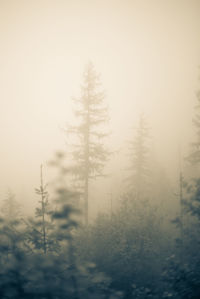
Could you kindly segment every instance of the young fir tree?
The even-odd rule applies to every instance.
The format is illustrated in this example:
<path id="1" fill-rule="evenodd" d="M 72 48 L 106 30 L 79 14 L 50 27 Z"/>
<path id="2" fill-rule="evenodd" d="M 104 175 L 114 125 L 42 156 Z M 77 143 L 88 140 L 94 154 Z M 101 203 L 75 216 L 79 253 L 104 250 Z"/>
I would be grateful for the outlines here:
<path id="1" fill-rule="evenodd" d="M 5 221 L 0 218 L 0 294 L 0 299 L 28 299 L 65 299 L 63 298 L 78 299 L 85 298 L 92 299 L 97 298 L 101 299 L 112 298 L 121 298 L 114 292 L 110 286 L 110 279 L 101 273 L 98 272 L 93 263 L 80 263 L 76 255 L 74 243 L 74 236 L 77 230 L 78 222 L 78 211 L 74 204 L 79 196 L 78 192 L 67 188 L 66 180 L 63 176 L 65 172 L 61 164 L 62 159 L 62 155 L 58 154 L 54 165 L 59 167 L 59 181 L 56 180 L 56 188 L 52 190 L 52 196 L 56 202 L 56 210 L 51 214 L 55 228 L 54 232 L 60 245 L 58 251 L 46 252 L 49 254 L 42 254 L 36 251 L 31 254 L 21 244 L 21 238 L 16 239 L 16 249 L 7 254 L 13 242 L 13 234 L 8 230 Z M 41 182 L 39 197 L 44 196 L 44 186 Z M 40 198 L 43 203 L 45 199 Z"/>
<path id="2" fill-rule="evenodd" d="M 28 224 L 28 239 L 31 244 L 33 244 L 34 248 L 44 251 L 42 252 L 46 255 L 47 251 L 51 251 L 55 246 L 55 239 L 54 241 L 51 235 L 51 232 L 53 228 L 53 224 L 51 218 L 51 214 L 50 205 L 48 199 L 49 195 L 47 190 L 47 186 L 48 185 L 44 184 L 43 177 L 43 167 L 41 164 L 40 171 L 40 187 L 35 189 L 36 194 L 40 197 L 39 204 L 39 205 L 35 210 L 35 219 L 29 219 Z"/>
<path id="3" fill-rule="evenodd" d="M 85 224 L 88 225 L 88 217 L 89 183 L 90 179 L 103 175 L 103 168 L 108 157 L 108 152 L 105 148 L 103 142 L 103 138 L 108 134 L 104 134 L 102 125 L 105 124 L 108 119 L 107 113 L 107 109 L 104 104 L 104 93 L 100 89 L 100 83 L 99 76 L 96 72 L 92 63 L 89 63 L 84 71 L 83 82 L 81 89 L 81 97 L 75 100 L 80 107 L 75 111 L 75 115 L 80 119 L 79 126 L 71 127 L 70 131 L 77 137 L 78 141 L 74 150 L 73 155 L 76 165 L 76 174 L 82 189 L 84 201 Z"/>
<path id="4" fill-rule="evenodd" d="M 46 186 L 44 186 L 43 179 L 43 167 L 41 164 L 41 174 L 40 176 L 41 180 L 41 184 L 39 189 L 35 188 L 36 194 L 38 194 L 40 197 L 40 201 L 38 202 L 42 205 L 40 207 L 36 209 L 36 215 L 37 217 L 41 217 L 42 231 L 42 237 L 43 251 L 46 255 L 47 247 L 47 234 L 46 219 L 45 219 L 48 214 L 48 204 L 49 206 L 48 197 L 48 193 L 46 190 Z"/>
<path id="5" fill-rule="evenodd" d="M 129 169 L 128 169 L 130 173 L 127 179 L 128 187 L 128 188 L 135 199 L 139 200 L 144 198 L 145 194 L 145 192 L 147 189 L 147 179 L 149 175 L 148 164 L 148 159 L 149 151 L 148 144 L 149 134 L 145 119 L 143 115 L 141 115 L 139 121 L 139 123 L 134 140 L 131 142 L 130 147 L 130 164 Z"/>

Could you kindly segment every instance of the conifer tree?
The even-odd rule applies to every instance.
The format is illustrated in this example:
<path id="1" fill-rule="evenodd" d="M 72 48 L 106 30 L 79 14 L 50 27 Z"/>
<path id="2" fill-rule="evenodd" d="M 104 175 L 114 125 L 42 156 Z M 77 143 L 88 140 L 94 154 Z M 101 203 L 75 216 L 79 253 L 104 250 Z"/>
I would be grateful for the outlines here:
<path id="1" fill-rule="evenodd" d="M 37 249 L 41 249 L 45 255 L 48 251 L 55 249 L 55 241 L 51 233 L 53 228 L 53 224 L 51 219 L 51 215 L 52 211 L 51 212 L 49 201 L 48 199 L 49 195 L 47 190 L 47 186 L 48 185 L 44 184 L 43 177 L 43 165 L 41 165 L 40 170 L 40 187 L 35 189 L 36 194 L 40 197 L 39 204 L 39 205 L 35 210 L 35 219 L 30 218 L 27 224 L 28 226 L 28 232 L 27 230 L 28 237 L 28 241 L 33 244 L 33 246 Z"/>
<path id="2" fill-rule="evenodd" d="M 100 81 L 99 76 L 96 72 L 92 63 L 89 63 L 86 68 L 83 77 L 83 84 L 81 88 L 81 96 L 75 100 L 79 107 L 75 112 L 76 117 L 80 120 L 78 125 L 70 128 L 69 131 L 77 137 L 78 141 L 73 151 L 73 155 L 76 165 L 76 171 L 75 169 L 76 176 L 80 182 L 83 195 L 84 203 L 85 224 L 88 225 L 88 216 L 89 184 L 90 179 L 103 175 L 103 168 L 108 158 L 108 153 L 103 143 L 103 138 L 107 135 L 103 131 L 103 124 L 105 124 L 108 119 L 107 112 L 107 108 L 104 103 L 104 93 L 100 89 Z"/>
<path id="3" fill-rule="evenodd" d="M 148 163 L 148 159 L 149 151 L 148 144 L 149 134 L 147 125 L 145 119 L 143 115 L 141 115 L 139 120 L 139 124 L 137 128 L 136 135 L 130 145 L 130 153 L 129 151 L 130 158 L 129 175 L 127 179 L 128 187 L 130 191 L 131 194 L 137 199 L 141 199 L 145 195 L 145 191 L 147 188 L 147 179 L 149 175 Z"/>
<path id="4" fill-rule="evenodd" d="M 198 91 L 197 94 L 197 102 L 198 102 L 195 108 L 196 112 L 195 116 L 193 119 L 193 123 L 195 127 L 196 131 L 196 139 L 191 145 L 191 152 L 188 156 L 187 159 L 193 166 L 195 165 L 199 165 L 200 161 L 200 91 Z"/>
<path id="5" fill-rule="evenodd" d="M 86 260 L 81 263 L 77 253 L 77 249 L 74 241 L 80 227 L 80 216 L 81 212 L 77 205 L 80 196 L 79 191 L 71 189 L 70 184 L 68 181 L 68 172 L 71 172 L 71 167 L 67 167 L 64 165 L 65 157 L 65 153 L 58 152 L 53 160 L 50 164 L 58 169 L 58 175 L 55 186 L 54 201 L 56 205 L 56 210 L 52 212 L 52 217 L 54 221 L 55 233 L 60 244 L 60 249 L 57 256 L 57 264 L 53 267 L 61 267 L 62 271 L 56 272 L 61 283 L 59 286 L 61 293 L 64 288 L 64 297 L 77 299 L 84 298 L 121 298 L 121 296 L 110 287 L 110 279 L 101 272 L 98 272 L 94 264 Z"/>
<path id="6" fill-rule="evenodd" d="M 184 193 L 185 197 L 190 200 L 185 200 L 184 202 L 189 209 L 189 211 L 200 219 L 200 198 L 199 194 L 200 188 L 200 178 L 199 173 L 195 171 L 195 176 L 190 180 L 186 182 L 185 180 L 184 185 Z M 197 101 L 198 103 L 195 108 L 196 112 L 194 119 L 193 117 L 193 122 L 196 132 L 196 139 L 191 145 L 191 150 L 190 154 L 186 157 L 186 159 L 194 169 L 195 170 L 197 170 L 200 163 L 200 91 L 198 91 L 197 94 Z"/>
<path id="7" fill-rule="evenodd" d="M 6 197 L 3 201 L 3 203 L 1 209 L 1 221 L 0 219 L 1 224 L 3 224 L 0 230 L 3 234 L 7 235 L 10 241 L 7 250 L 7 254 L 12 254 L 17 251 L 18 246 L 19 244 L 27 248 L 27 245 L 25 241 L 24 227 L 23 226 L 22 219 L 21 206 L 18 201 L 17 201 L 14 193 L 10 190 L 9 189 Z"/>
<path id="8" fill-rule="evenodd" d="M 36 211 L 36 216 L 41 217 L 42 229 L 43 248 L 44 253 L 46 254 L 47 248 L 47 242 L 46 219 L 46 214 L 48 214 L 48 193 L 46 190 L 46 186 L 44 186 L 43 179 L 43 167 L 41 164 L 41 172 L 40 176 L 41 180 L 41 184 L 39 189 L 35 189 L 37 195 L 38 194 L 41 198 L 42 199 L 38 202 L 41 204 L 40 208 L 37 208 Z"/>
<path id="9" fill-rule="evenodd" d="M 56 205 L 56 210 L 51 213 L 54 226 L 54 233 L 60 246 L 58 251 L 49 251 L 46 245 L 47 254 L 41 254 L 40 251 L 35 251 L 30 254 L 30 251 L 25 250 L 23 237 L 16 240 L 15 245 L 15 250 L 10 251 L 10 248 L 13 243 L 13 234 L 7 229 L 7 225 L 0 216 L 0 235 L 1 239 L 0 246 L 0 299 L 6 299 L 11 298 L 20 299 L 34 298 L 41 299 L 65 299 L 63 298 L 78 299 L 85 298 L 92 299 L 97 298 L 101 299 L 110 298 L 120 298 L 112 288 L 110 278 L 97 270 L 94 264 L 87 261 L 80 263 L 76 253 L 76 249 L 74 245 L 74 237 L 77 231 L 79 224 L 79 211 L 76 206 L 76 198 L 79 198 L 79 193 L 75 190 L 67 188 L 66 179 L 62 177 L 66 174 L 65 169 L 62 165 L 62 156 L 60 153 L 56 156 L 56 160 L 53 165 L 58 168 L 59 176 L 51 195 L 55 201 Z M 41 198 L 39 210 L 40 210 L 39 217 L 40 221 L 36 222 L 35 228 L 41 232 L 41 240 L 43 242 L 42 218 L 42 208 L 46 201 L 47 190 L 41 179 L 41 185 L 37 192 Z M 45 213 L 45 226 L 48 217 Z M 20 231 L 20 235 L 24 235 L 24 231 Z M 40 249 L 44 249 L 42 242 Z M 48 245 L 48 237 L 45 244 Z M 47 212 L 43 208 L 43 213 Z"/>
<path id="10" fill-rule="evenodd" d="M 15 196 L 15 194 L 10 190 L 9 189 L 6 197 L 3 201 L 2 207 L 1 208 L 1 212 L 3 216 L 6 220 L 8 222 L 16 220 L 19 220 L 19 218 L 21 214 L 21 208 L 20 204 L 16 201 Z"/>
<path id="11" fill-rule="evenodd" d="M 200 162 L 200 92 L 197 92 L 197 98 L 198 104 L 196 107 L 196 113 L 193 122 L 196 132 L 196 140 L 191 145 L 191 149 L 190 154 L 186 157 L 186 161 L 188 161 L 192 171 L 192 177 L 190 174 L 187 179 L 183 178 L 182 172 L 180 169 L 180 197 L 181 211 L 179 219 L 175 222 L 180 226 L 181 232 L 180 246 L 181 248 L 180 263 L 174 263 L 173 273 L 170 268 L 170 277 L 176 285 L 176 292 L 177 290 L 182 298 L 199 298 L 200 294 L 199 290 L 200 276 L 199 266 L 200 264 L 200 254 L 199 256 L 200 248 L 199 238 L 200 228 L 200 177 L 197 170 Z"/>

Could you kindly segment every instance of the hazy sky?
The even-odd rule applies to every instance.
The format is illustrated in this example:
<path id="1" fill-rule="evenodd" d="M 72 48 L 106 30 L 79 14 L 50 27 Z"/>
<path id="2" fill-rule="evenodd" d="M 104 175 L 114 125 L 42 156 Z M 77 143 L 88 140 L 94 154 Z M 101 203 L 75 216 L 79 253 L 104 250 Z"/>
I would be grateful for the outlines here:
<path id="1" fill-rule="evenodd" d="M 198 82 L 200 59 L 200 0 L 192 0 L 93 0 L 0 0 L 0 132 L 1 136 L 0 157 L 0 196 L 4 196 L 7 187 L 11 187 L 18 195 L 28 197 L 39 182 L 39 165 L 51 157 L 56 149 L 64 148 L 65 138 L 60 128 L 72 120 L 71 96 L 79 96 L 81 80 L 84 67 L 90 59 L 93 62 L 97 71 L 101 73 L 101 80 L 107 95 L 106 99 L 110 110 L 113 147 L 121 148 L 131 132 L 131 127 L 137 122 L 139 113 L 144 112 L 148 117 L 157 150 L 162 150 L 161 157 L 170 160 L 177 150 L 178 138 L 185 142 L 191 133 L 191 121 L 195 99 L 195 92 L 198 88 Z"/>

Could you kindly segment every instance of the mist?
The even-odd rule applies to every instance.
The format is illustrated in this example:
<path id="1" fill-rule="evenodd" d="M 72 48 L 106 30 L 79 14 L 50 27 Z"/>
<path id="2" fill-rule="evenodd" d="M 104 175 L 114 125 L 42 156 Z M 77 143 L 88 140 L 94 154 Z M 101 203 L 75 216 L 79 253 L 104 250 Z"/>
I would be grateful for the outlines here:
<path id="1" fill-rule="evenodd" d="M 81 97 L 81 89 L 85 67 L 91 62 L 95 70 L 100 76 L 101 88 L 105 93 L 104 103 L 108 108 L 109 120 L 103 129 L 110 134 L 103 142 L 111 154 L 104 166 L 104 176 L 89 181 L 89 224 L 93 224 L 101 213 L 111 214 L 120 208 L 121 201 L 126 188 L 124 181 L 128 175 L 129 159 L 129 144 L 136 135 L 141 115 L 146 119 L 150 137 L 148 146 L 150 150 L 153 183 L 151 182 L 154 194 L 152 202 L 159 206 L 164 202 L 166 214 L 174 210 L 174 219 L 179 211 L 179 200 L 177 196 L 180 180 L 180 159 L 186 176 L 191 172 L 185 160 L 191 149 L 191 144 L 195 138 L 195 132 L 193 122 L 199 87 L 200 43 L 200 2 L 196 0 L 149 0 L 111 0 L 107 1 L 87 0 L 52 0 L 28 1 L 0 0 L 0 132 L 1 136 L 0 159 L 0 194 L 2 206 L 8 190 L 12 190 L 23 210 L 23 214 L 32 214 L 38 202 L 34 189 L 40 185 L 40 166 L 43 165 L 43 176 L 46 183 L 51 184 L 55 175 L 49 164 L 58 150 L 64 152 L 71 163 L 71 147 L 73 140 L 66 130 L 68 126 L 78 124 L 75 113 L 76 105 L 72 99 Z M 162 197 L 163 185 L 168 186 L 166 194 Z M 169 228 L 176 235 L 176 229 Z M 161 182 L 156 181 L 160 175 Z M 166 199 L 168 191 L 170 197 Z"/>
<path id="2" fill-rule="evenodd" d="M 191 134 L 193 108 L 195 104 L 195 93 L 198 87 L 198 74 L 200 39 L 199 34 L 199 1 L 123 1 L 43 1 L 1 1 L 1 86 L 0 90 L 1 106 L 1 186 L 1 194 L 9 186 L 19 193 L 27 192 L 37 181 L 38 167 L 51 156 L 54 151 L 65 146 L 65 138 L 62 133 L 62 128 L 73 119 L 71 98 L 79 93 L 82 72 L 86 63 L 91 60 L 101 75 L 102 84 L 106 92 L 106 100 L 110 109 L 110 125 L 112 134 L 110 138 L 113 148 L 120 148 L 129 137 L 140 113 L 144 113 L 148 118 L 157 151 L 163 160 L 171 164 L 180 141 L 185 144 Z"/>

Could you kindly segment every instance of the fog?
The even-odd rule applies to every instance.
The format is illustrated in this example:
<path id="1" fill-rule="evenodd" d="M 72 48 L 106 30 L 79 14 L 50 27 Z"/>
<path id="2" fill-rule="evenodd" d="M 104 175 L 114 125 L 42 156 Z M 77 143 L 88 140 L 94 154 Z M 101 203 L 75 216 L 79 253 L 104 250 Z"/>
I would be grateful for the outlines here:
<path id="1" fill-rule="evenodd" d="M 97 72 L 101 74 L 102 87 L 106 92 L 106 102 L 109 108 L 110 122 L 108 126 L 111 134 L 107 142 L 112 151 L 117 151 L 119 155 L 110 162 L 115 172 L 126 167 L 123 156 L 126 151 L 126 144 L 132 135 L 132 128 L 137 125 L 140 114 L 144 113 L 151 129 L 152 143 L 158 160 L 170 175 L 176 177 L 178 150 L 180 143 L 184 156 L 193 133 L 192 122 L 197 91 L 199 87 L 200 37 L 199 33 L 200 19 L 200 2 L 196 0 L 171 0 L 167 1 L 157 0 L 110 1 L 68 0 L 12 1 L 0 0 L 0 7 L 0 129 L 1 136 L 0 157 L 0 194 L 3 199 L 7 188 L 11 188 L 21 202 L 28 208 L 35 200 L 34 189 L 39 183 L 39 168 L 41 163 L 46 163 L 53 155 L 56 150 L 67 150 L 67 137 L 62 130 L 67 124 L 74 122 L 72 97 L 79 96 L 83 70 L 88 61 L 92 61 Z M 112 192 L 111 183 L 107 183 L 105 193 Z M 48 170 L 45 168 L 45 177 L 48 182 Z M 97 202 L 97 206 L 102 204 Z"/>
<path id="2" fill-rule="evenodd" d="M 0 299 L 7 299 L 168 299 L 189 299 L 200 298 L 200 70 L 200 0 L 0 0 L 0 222 Z"/>

